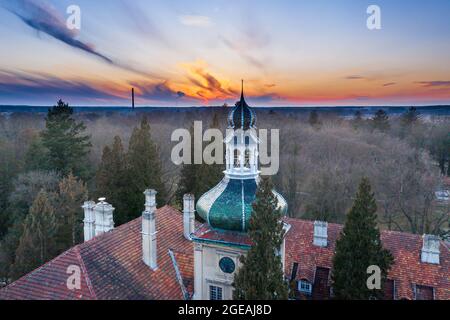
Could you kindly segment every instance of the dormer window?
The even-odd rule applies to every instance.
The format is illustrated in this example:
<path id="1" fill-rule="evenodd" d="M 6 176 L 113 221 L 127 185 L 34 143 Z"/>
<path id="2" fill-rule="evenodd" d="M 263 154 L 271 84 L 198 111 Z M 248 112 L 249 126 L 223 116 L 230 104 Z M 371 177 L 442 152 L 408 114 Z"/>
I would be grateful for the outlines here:
<path id="1" fill-rule="evenodd" d="M 308 281 L 304 279 L 298 281 L 298 291 L 302 293 L 307 295 L 311 295 L 312 293 L 312 284 Z"/>

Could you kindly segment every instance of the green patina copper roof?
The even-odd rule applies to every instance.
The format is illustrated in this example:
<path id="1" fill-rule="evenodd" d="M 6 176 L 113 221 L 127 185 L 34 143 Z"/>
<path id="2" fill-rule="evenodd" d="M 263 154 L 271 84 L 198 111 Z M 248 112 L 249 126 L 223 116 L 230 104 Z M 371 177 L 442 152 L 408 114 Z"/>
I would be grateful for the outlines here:
<path id="1" fill-rule="evenodd" d="M 217 186 L 203 195 L 199 200 L 197 204 L 197 211 L 200 216 L 208 222 L 211 227 L 218 229 L 246 232 L 248 229 L 250 218 L 252 211 L 252 203 L 254 202 L 257 188 L 256 180 L 252 179 L 245 180 L 224 178 Z M 287 204 L 284 198 L 277 192 L 273 191 L 274 195 L 278 198 L 278 205 L 284 215 L 287 213 Z"/>

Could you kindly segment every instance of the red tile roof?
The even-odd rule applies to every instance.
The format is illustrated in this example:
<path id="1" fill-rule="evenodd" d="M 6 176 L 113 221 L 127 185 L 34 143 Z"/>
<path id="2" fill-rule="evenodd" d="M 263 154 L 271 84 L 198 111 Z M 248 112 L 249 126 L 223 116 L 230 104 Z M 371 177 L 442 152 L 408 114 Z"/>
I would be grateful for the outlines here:
<path id="1" fill-rule="evenodd" d="M 152 271 L 142 260 L 141 231 L 141 218 L 136 219 L 109 232 L 70 249 L 50 262 L 13 283 L 0 291 L 0 299 L 37 299 L 41 300 L 52 299 L 60 300 L 67 299 L 99 299 L 103 300 L 116 299 L 183 299 L 182 292 L 178 282 L 173 264 L 168 252 L 169 248 L 173 251 L 185 285 L 192 294 L 193 288 L 193 244 L 184 238 L 182 216 L 180 212 L 168 205 L 156 211 L 156 220 L 158 235 L 157 249 L 158 253 L 158 270 Z M 79 266 L 82 272 L 82 281 L 81 290 L 68 290 L 66 283 L 69 276 L 66 272 L 70 265 Z"/>
<path id="2" fill-rule="evenodd" d="M 450 300 L 450 248 L 441 240 L 440 265 L 421 263 L 422 236 L 407 233 L 388 231 L 381 231 L 381 239 L 385 247 L 391 251 L 395 259 L 394 263 L 388 275 L 388 279 L 395 280 L 396 294 L 396 299 L 414 299 L 413 286 L 418 285 L 429 286 L 435 288 L 435 298 L 441 300 Z M 286 274 L 291 275 L 293 263 L 298 263 L 297 279 L 305 279 L 314 284 L 315 271 L 317 267 L 332 268 L 332 259 L 334 254 L 336 241 L 342 229 L 342 225 L 328 224 L 328 246 L 324 248 L 313 245 L 313 238 L 314 222 L 288 218 L 285 221 L 290 224 L 291 228 L 286 237 Z"/>
<path id="3" fill-rule="evenodd" d="M 156 211 L 158 262 L 158 269 L 154 272 L 142 262 L 141 233 L 141 217 L 92 240 L 74 247 L 48 263 L 6 287 L 0 290 L 0 299 L 179 299 L 183 299 L 182 291 L 176 277 L 174 266 L 168 253 L 169 249 L 173 251 L 185 285 L 189 293 L 193 293 L 193 244 L 184 238 L 182 213 L 171 207 L 166 206 Z M 413 285 L 432 286 L 435 290 L 435 299 L 450 300 L 450 251 L 442 241 L 440 265 L 425 264 L 420 262 L 420 255 L 422 244 L 422 236 L 396 232 L 382 232 L 382 242 L 395 256 L 395 263 L 388 277 L 396 281 L 396 299 L 406 298 L 414 299 Z M 286 275 L 290 276 L 293 263 L 298 263 L 297 279 L 306 279 L 314 284 L 315 270 L 319 267 L 331 269 L 335 243 L 342 229 L 342 225 L 328 224 L 328 235 L 329 245 L 325 248 L 313 246 L 313 222 L 289 218 L 285 218 L 291 227 L 286 237 Z M 197 225 L 196 237 L 206 240 L 236 242 L 246 245 L 250 243 L 247 236 L 240 234 L 231 234 L 209 229 L 207 225 Z M 70 291 L 65 284 L 69 275 L 65 272 L 70 265 L 80 266 L 82 274 L 81 290 Z"/>
<path id="4" fill-rule="evenodd" d="M 217 243 L 229 243 L 227 244 L 242 246 L 247 247 L 251 246 L 252 243 L 248 235 L 244 233 L 233 231 L 224 231 L 211 228 L 206 222 L 198 228 L 193 235 L 193 238 L 199 241 L 203 241 Z"/>

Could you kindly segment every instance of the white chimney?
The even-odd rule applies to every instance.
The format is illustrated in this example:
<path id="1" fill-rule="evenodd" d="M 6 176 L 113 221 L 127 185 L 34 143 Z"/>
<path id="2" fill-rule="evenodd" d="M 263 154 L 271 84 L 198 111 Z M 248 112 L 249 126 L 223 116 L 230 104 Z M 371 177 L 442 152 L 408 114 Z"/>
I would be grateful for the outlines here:
<path id="1" fill-rule="evenodd" d="M 115 209 L 110 204 L 106 202 L 106 198 L 99 198 L 99 203 L 93 208 L 95 217 L 95 236 L 102 234 L 111 230 L 114 228 L 113 213 Z"/>
<path id="2" fill-rule="evenodd" d="M 423 235 L 423 245 L 421 253 L 421 259 L 422 263 L 439 264 L 440 262 L 440 239 L 438 236 L 432 235 L 425 235 L 427 234 Z"/>
<path id="3" fill-rule="evenodd" d="M 91 240 L 94 236 L 95 238 L 95 218 L 94 209 L 95 205 L 96 205 L 94 201 L 86 201 L 82 207 L 84 211 L 84 240 L 85 242 Z"/>
<path id="4" fill-rule="evenodd" d="M 157 192 L 154 190 L 149 190 L 149 189 L 144 192 L 145 198 L 145 210 L 142 215 L 142 244 L 143 260 L 145 264 L 154 270 L 157 269 L 157 240 L 156 233 L 157 235 L 156 226 L 155 216 L 156 210 L 156 196 Z"/>
<path id="5" fill-rule="evenodd" d="M 316 246 L 323 247 L 327 247 L 327 236 L 328 226 L 327 222 L 319 221 L 315 221 L 314 223 L 314 227 L 313 244 Z"/>
<path id="6" fill-rule="evenodd" d="M 190 194 L 185 194 L 183 198 L 183 218 L 184 236 L 187 240 L 191 241 L 191 234 L 194 233 L 195 225 L 195 199 L 194 195 Z"/>

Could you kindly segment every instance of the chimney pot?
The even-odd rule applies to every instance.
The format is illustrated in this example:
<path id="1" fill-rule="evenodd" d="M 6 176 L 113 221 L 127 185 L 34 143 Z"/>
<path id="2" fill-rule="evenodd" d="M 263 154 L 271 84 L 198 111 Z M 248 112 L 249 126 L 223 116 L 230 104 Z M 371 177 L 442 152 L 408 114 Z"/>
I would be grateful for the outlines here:
<path id="1" fill-rule="evenodd" d="M 183 198 L 183 220 L 184 236 L 187 240 L 191 241 L 192 240 L 191 235 L 195 230 L 195 199 L 194 195 L 190 194 L 185 194 Z"/>
<path id="2" fill-rule="evenodd" d="M 157 242 L 156 219 L 155 215 L 156 209 L 156 197 L 157 191 L 149 189 L 144 192 L 145 198 L 145 210 L 142 215 L 142 258 L 145 264 L 154 270 L 157 269 Z"/>
<path id="3" fill-rule="evenodd" d="M 95 216 L 94 209 L 95 205 L 96 205 L 94 201 L 86 201 L 82 207 L 84 211 L 84 240 L 85 242 L 90 240 L 95 237 Z"/>
<path id="4" fill-rule="evenodd" d="M 114 228 L 114 224 L 113 213 L 115 209 L 113 206 L 106 202 L 106 198 L 99 198 L 99 203 L 97 203 L 93 209 L 95 217 L 95 236 L 108 232 Z"/>

